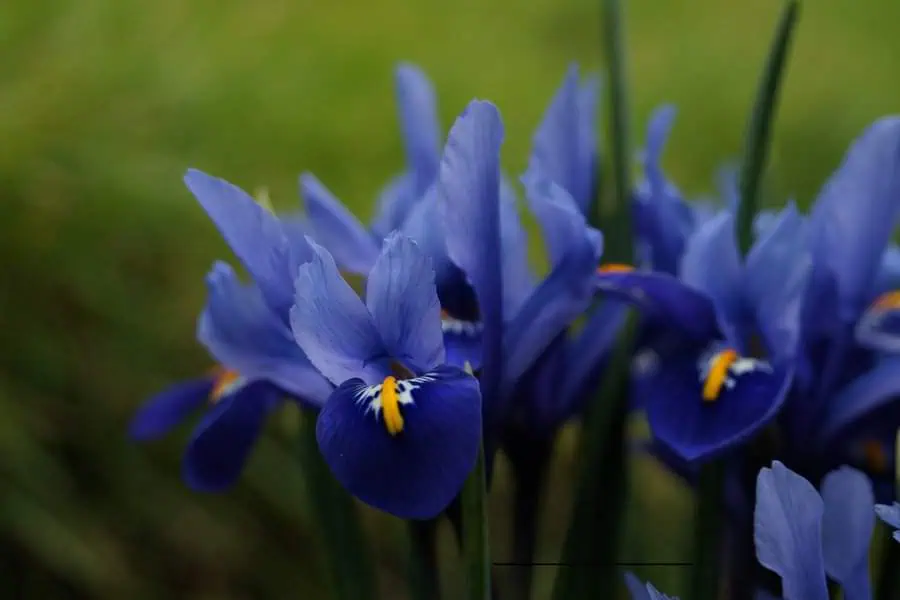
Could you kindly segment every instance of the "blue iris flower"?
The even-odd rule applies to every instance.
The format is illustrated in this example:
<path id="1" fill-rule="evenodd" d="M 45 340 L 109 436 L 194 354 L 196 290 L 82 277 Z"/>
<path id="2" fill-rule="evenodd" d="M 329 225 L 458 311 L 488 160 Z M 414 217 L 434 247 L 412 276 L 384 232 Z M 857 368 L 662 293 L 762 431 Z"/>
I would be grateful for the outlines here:
<path id="1" fill-rule="evenodd" d="M 602 270 L 597 276 L 598 289 L 629 301 L 667 329 L 633 372 L 655 438 L 687 462 L 704 460 L 744 441 L 775 417 L 790 389 L 799 339 L 798 317 L 808 269 L 808 255 L 803 252 L 802 220 L 792 204 L 779 215 L 779 222 L 766 237 L 759 239 L 743 263 L 736 248 L 733 214 L 726 210 L 701 226 L 689 239 L 679 266 L 678 277 L 659 272 L 646 272 L 617 268 Z M 768 360 L 752 357 L 756 339 L 763 343 Z"/>
<path id="2" fill-rule="evenodd" d="M 850 147 L 841 164 L 820 192 L 806 223 L 812 267 L 801 311 L 801 350 L 798 354 L 797 380 L 781 421 L 785 429 L 783 457 L 793 468 L 814 479 L 833 467 L 848 462 L 865 468 L 873 478 L 880 500 L 894 497 L 894 446 L 900 415 L 900 359 L 890 341 L 891 302 L 898 296 L 891 290 L 900 284 L 897 249 L 888 244 L 900 211 L 900 118 L 884 118 L 871 125 Z"/>
<path id="3" fill-rule="evenodd" d="M 437 115 L 436 97 L 431 83 L 420 69 L 408 64 L 397 67 L 395 79 L 400 121 L 407 158 L 407 170 L 392 180 L 382 194 L 376 216 L 368 230 L 313 174 L 305 173 L 300 178 L 301 192 L 305 200 L 308 226 L 312 237 L 332 254 L 343 271 L 365 276 L 378 256 L 383 239 L 393 231 L 400 231 L 416 240 L 431 256 L 436 274 L 436 283 L 442 309 L 442 320 L 448 363 L 460 367 L 468 363 L 475 369 L 480 368 L 483 324 L 476 294 L 463 272 L 447 258 L 440 220 L 436 212 L 435 187 L 441 160 L 441 130 Z M 516 231 L 518 215 L 515 211 L 515 196 L 508 184 L 503 186 L 504 203 L 503 218 L 511 234 Z M 506 237 L 505 255 L 514 260 L 517 240 Z"/>
<path id="4" fill-rule="evenodd" d="M 320 407 L 332 390 L 331 385 L 315 370 L 294 341 L 284 314 L 275 313 L 258 285 L 242 283 L 233 269 L 225 262 L 217 262 L 207 277 L 208 301 L 198 320 L 197 338 L 223 367 L 210 375 L 177 384 L 152 398 L 137 412 L 129 432 L 134 439 L 147 440 L 162 436 L 204 405 L 208 406 L 187 447 L 184 459 L 184 477 L 192 488 L 204 491 L 220 491 L 232 485 L 239 475 L 269 414 L 287 397 L 308 408 Z M 217 203 L 216 217 L 226 214 L 218 210 L 233 203 L 238 214 L 256 214 L 257 218 L 275 224 L 275 217 L 264 212 L 250 197 L 229 185 L 193 171 L 187 178 L 202 199 Z M 225 191 L 214 200 L 208 194 Z M 245 221 L 248 234 L 255 230 Z"/>
<path id="5" fill-rule="evenodd" d="M 757 558 L 763 566 L 779 575 L 782 582 L 782 596 L 787 600 L 825 600 L 829 598 L 826 575 L 839 584 L 847 600 L 869 600 L 872 596 L 869 574 L 869 549 L 874 526 L 874 498 L 871 484 L 865 475 L 854 469 L 843 467 L 828 474 L 822 484 L 821 495 L 811 483 L 776 460 L 770 468 L 761 469 L 757 480 L 754 531 Z"/>
<path id="6" fill-rule="evenodd" d="M 396 233 L 389 236 L 368 277 L 364 303 L 342 277 L 330 252 L 310 241 L 314 257 L 297 270 L 295 305 L 290 312 L 290 322 L 296 341 L 319 371 L 337 386 L 319 414 L 316 432 L 321 453 L 338 481 L 355 496 L 374 507 L 403 518 L 424 519 L 435 517 L 454 499 L 475 463 L 482 432 L 481 399 L 478 381 L 464 370 L 446 365 L 438 299 L 431 260 L 413 240 Z"/>
<path id="7" fill-rule="evenodd" d="M 889 505 L 881 504 L 875 506 L 876 516 L 894 530 L 892 538 L 900 544 L 900 503 L 896 502 L 896 501 Z"/>

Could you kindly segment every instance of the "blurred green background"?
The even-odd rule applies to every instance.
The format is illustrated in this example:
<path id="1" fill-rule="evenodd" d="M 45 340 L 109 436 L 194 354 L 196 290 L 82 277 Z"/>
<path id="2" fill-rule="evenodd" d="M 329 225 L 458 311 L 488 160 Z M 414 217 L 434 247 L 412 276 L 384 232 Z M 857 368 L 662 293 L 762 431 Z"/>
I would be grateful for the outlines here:
<path id="1" fill-rule="evenodd" d="M 400 59 L 419 63 L 434 79 L 445 127 L 473 96 L 497 102 L 506 122 L 505 165 L 514 174 L 523 169 L 534 128 L 570 61 L 599 68 L 599 5 L 593 0 L 461 0 L 457 2 L 264 0 L 250 1 L 12 0 L 0 4 L 0 246 L 2 250 L 0 412 L 0 598 L 325 598 L 325 581 L 290 442 L 275 422 L 238 487 L 224 497 L 188 493 L 179 480 L 179 456 L 188 427 L 164 442 L 138 448 L 124 436 L 129 417 L 145 396 L 210 366 L 193 338 L 194 320 L 205 294 L 202 277 L 214 258 L 231 258 L 213 228 L 180 182 L 186 167 L 195 166 L 249 188 L 268 186 L 276 206 L 285 210 L 297 204 L 296 175 L 310 169 L 361 215 L 370 216 L 376 191 L 403 163 L 393 95 L 392 67 Z M 739 153 L 745 121 L 779 8 L 775 0 L 750 2 L 634 0 L 627 5 L 629 64 L 636 139 L 651 108 L 664 101 L 678 104 L 679 114 L 664 165 L 683 188 L 696 195 L 713 191 L 713 170 Z M 778 190 L 808 203 L 853 137 L 874 118 L 897 110 L 900 86 L 896 73 L 900 4 L 886 0 L 819 0 L 804 7 L 776 126 L 770 174 Z M 685 560 L 679 541 L 690 521 L 686 493 L 647 463 L 636 463 L 634 514 L 627 529 L 625 560 Z M 389 518 L 366 511 L 385 598 L 402 598 L 405 529 Z M 555 559 L 568 510 L 572 447 L 563 443 L 549 496 L 539 561 Z M 501 464 L 493 524 L 496 560 L 504 560 L 506 474 Z M 661 568 L 642 571 L 671 594 L 684 574 Z M 535 597 L 547 597 L 554 570 L 541 568 Z M 448 590 L 458 572 L 452 547 L 444 545 Z"/>

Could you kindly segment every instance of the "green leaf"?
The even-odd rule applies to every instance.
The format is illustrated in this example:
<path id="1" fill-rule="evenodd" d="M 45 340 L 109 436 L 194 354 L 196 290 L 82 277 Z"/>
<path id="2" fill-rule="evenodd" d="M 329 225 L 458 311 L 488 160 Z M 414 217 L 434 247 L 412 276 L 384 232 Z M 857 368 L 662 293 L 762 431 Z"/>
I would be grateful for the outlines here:
<path id="1" fill-rule="evenodd" d="M 722 549 L 725 510 L 723 505 L 725 464 L 717 459 L 701 468 L 700 479 L 698 487 L 694 521 L 694 566 L 690 573 L 691 581 L 691 598 L 698 600 L 714 600 L 718 598 L 721 590 L 722 558 Z"/>
<path id="2" fill-rule="evenodd" d="M 307 483 L 307 491 L 321 534 L 321 542 L 332 578 L 334 600 L 372 600 L 377 597 L 373 570 L 370 561 L 369 550 L 360 524 L 355 502 L 348 492 L 335 480 L 320 454 L 315 433 L 315 413 L 305 412 L 302 417 L 298 438 L 298 455 Z"/>
<path id="3" fill-rule="evenodd" d="M 439 590 L 438 563 L 436 543 L 439 519 L 432 519 L 425 521 L 408 521 L 409 541 L 409 587 L 411 600 L 438 600 L 440 595 Z"/>
<path id="4" fill-rule="evenodd" d="M 793 32 L 799 13 L 799 0 L 786 0 L 758 89 L 748 128 L 740 177 L 740 201 L 736 222 L 738 244 L 743 255 L 748 252 L 753 242 L 753 220 L 758 211 L 760 182 L 762 177 L 770 144 L 771 128 L 778 102 L 780 87 Z"/>
<path id="5" fill-rule="evenodd" d="M 491 562 L 489 542 L 488 515 L 486 497 L 486 476 L 483 443 L 479 448 L 476 465 L 466 482 L 462 491 L 463 551 L 467 585 L 467 600 L 491 600 Z"/>

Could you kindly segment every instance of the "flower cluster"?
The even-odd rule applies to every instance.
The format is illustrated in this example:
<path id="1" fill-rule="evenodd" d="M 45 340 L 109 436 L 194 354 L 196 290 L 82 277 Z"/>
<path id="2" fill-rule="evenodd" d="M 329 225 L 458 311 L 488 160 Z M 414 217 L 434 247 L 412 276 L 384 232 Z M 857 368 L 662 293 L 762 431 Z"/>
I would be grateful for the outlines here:
<path id="1" fill-rule="evenodd" d="M 269 412 L 286 400 L 317 416 L 316 435 L 321 455 L 340 484 L 364 503 L 405 519 L 431 519 L 450 506 L 474 467 L 482 444 L 489 464 L 494 451 L 552 439 L 563 423 L 581 416 L 606 367 L 629 308 L 640 314 L 630 376 L 630 408 L 645 413 L 653 438 L 639 447 L 693 484 L 701 467 L 715 460 L 726 469 L 729 515 L 754 520 L 759 562 L 782 577 L 784 598 L 827 598 L 824 573 L 864 598 L 873 504 L 894 501 L 895 442 L 900 421 L 900 250 L 889 242 L 900 211 L 900 118 L 883 118 L 862 132 L 805 215 L 794 204 L 755 216 L 753 246 L 744 253 L 737 243 L 738 182 L 726 173 L 720 202 L 688 202 L 661 168 L 663 149 L 676 112 L 669 106 L 657 110 L 650 119 L 642 162 L 644 177 L 630 197 L 636 264 L 603 263 L 603 234 L 589 224 L 599 187 L 596 118 L 599 84 L 570 69 L 537 128 L 526 172 L 514 180 L 500 169 L 504 129 L 498 109 L 486 101 L 472 101 L 453 124 L 442 147 L 434 90 L 420 69 L 403 64 L 396 71 L 396 88 L 408 166 L 381 191 L 375 220 L 363 225 L 312 173 L 299 176 L 304 210 L 278 216 L 236 186 L 191 169 L 184 180 L 249 275 L 245 284 L 227 263 L 216 263 L 207 277 L 208 301 L 198 320 L 197 337 L 222 367 L 205 377 L 177 385 L 149 401 L 135 418 L 131 434 L 142 440 L 161 435 L 196 409 L 207 406 L 185 454 L 185 479 L 197 490 L 221 490 L 235 482 Z M 522 198 L 540 226 L 550 269 L 538 275 L 527 262 L 528 241 L 518 216 Z M 658 592 L 629 578 L 635 597 L 662 598 Z M 900 528 L 897 504 L 877 509 L 884 520 Z M 364 277 L 362 297 L 343 276 Z"/>

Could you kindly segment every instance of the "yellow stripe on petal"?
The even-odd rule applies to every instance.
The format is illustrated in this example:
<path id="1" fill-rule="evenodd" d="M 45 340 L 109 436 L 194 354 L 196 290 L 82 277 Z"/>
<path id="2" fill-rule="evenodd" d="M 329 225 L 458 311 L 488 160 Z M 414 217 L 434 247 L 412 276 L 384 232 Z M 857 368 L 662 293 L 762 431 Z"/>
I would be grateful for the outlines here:
<path id="1" fill-rule="evenodd" d="M 625 273 L 635 271 L 633 266 L 621 263 L 609 263 L 601 265 L 597 268 L 597 273 Z"/>
<path id="2" fill-rule="evenodd" d="M 381 407 L 384 423 L 387 430 L 390 435 L 395 436 L 403 430 L 404 421 L 401 413 L 396 380 L 393 376 L 389 376 L 384 379 L 381 389 Z"/>
<path id="3" fill-rule="evenodd" d="M 896 290 L 894 291 L 888 292 L 881 295 L 876 299 L 872 306 L 875 310 L 883 311 L 900 308 L 900 291 Z"/>
<path id="4" fill-rule="evenodd" d="M 883 444 L 877 440 L 866 440 L 862 445 L 862 451 L 864 460 L 866 467 L 871 473 L 878 474 L 886 473 L 889 463 L 887 452 Z"/>
<path id="5" fill-rule="evenodd" d="M 709 364 L 709 370 L 705 378 L 702 394 L 704 402 L 712 402 L 717 400 L 723 389 L 729 376 L 729 368 L 738 360 L 739 356 L 735 350 L 730 349 L 726 349 L 714 355 Z"/>
<path id="6" fill-rule="evenodd" d="M 211 404 L 215 404 L 231 391 L 240 380 L 240 374 L 233 370 L 225 369 L 219 371 L 214 381 L 213 387 L 209 395 L 209 400 Z"/>

